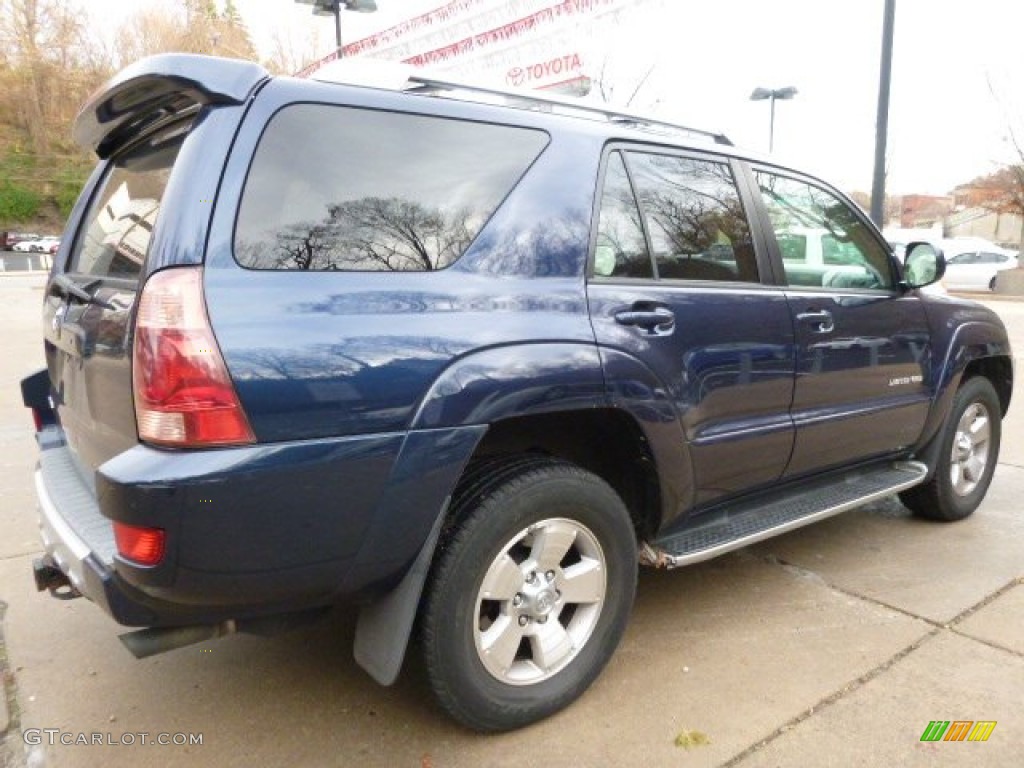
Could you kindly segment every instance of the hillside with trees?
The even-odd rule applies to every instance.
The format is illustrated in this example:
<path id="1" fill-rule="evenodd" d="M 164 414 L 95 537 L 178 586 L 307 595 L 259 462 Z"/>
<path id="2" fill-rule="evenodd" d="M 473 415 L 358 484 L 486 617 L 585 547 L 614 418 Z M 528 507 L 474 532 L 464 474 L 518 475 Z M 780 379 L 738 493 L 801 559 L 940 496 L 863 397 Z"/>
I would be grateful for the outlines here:
<path id="1" fill-rule="evenodd" d="M 258 54 L 233 0 L 218 4 L 210 0 L 174 0 L 158 6 L 144 4 L 107 40 L 98 39 L 88 27 L 87 5 L 75 0 L 0 0 L 0 229 L 15 228 L 58 233 L 96 159 L 72 142 L 70 128 L 77 112 L 88 96 L 118 69 L 145 55 L 173 51 L 191 52 L 258 60 Z M 292 62 L 269 61 L 264 64 L 278 71 Z"/>

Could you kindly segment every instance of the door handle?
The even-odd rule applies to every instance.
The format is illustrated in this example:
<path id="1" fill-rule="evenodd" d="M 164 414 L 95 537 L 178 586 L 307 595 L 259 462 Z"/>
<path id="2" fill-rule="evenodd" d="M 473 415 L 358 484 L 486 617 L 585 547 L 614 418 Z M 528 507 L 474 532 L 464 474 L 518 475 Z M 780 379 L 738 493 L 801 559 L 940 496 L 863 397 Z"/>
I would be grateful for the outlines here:
<path id="1" fill-rule="evenodd" d="M 650 335 L 667 335 L 674 329 L 675 319 L 674 313 L 665 307 L 653 307 L 651 308 L 634 308 L 615 313 L 614 317 L 617 322 L 622 325 L 639 327 L 645 329 Z"/>
<path id="2" fill-rule="evenodd" d="M 796 315 L 797 320 L 805 323 L 812 324 L 814 332 L 824 334 L 831 333 L 835 327 L 833 315 L 828 310 L 809 310 Z"/>

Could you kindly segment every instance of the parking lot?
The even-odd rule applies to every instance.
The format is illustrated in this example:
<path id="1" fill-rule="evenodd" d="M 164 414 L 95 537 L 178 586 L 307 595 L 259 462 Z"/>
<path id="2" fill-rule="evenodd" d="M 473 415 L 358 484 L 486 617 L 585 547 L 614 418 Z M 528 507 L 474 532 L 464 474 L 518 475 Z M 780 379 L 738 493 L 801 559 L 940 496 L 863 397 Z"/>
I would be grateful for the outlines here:
<path id="1" fill-rule="evenodd" d="M 47 254 L 35 253 L 23 253 L 11 251 L 0 251 L 0 273 L 9 272 L 39 272 L 48 270 L 51 257 Z"/>
<path id="2" fill-rule="evenodd" d="M 670 573 L 643 570 L 634 614 L 623 644 L 592 690 L 565 712 L 520 732 L 480 736 L 453 725 L 434 708 L 417 658 L 411 655 L 396 686 L 381 689 L 351 660 L 353 617 L 340 611 L 321 624 L 272 638 L 232 636 L 137 662 L 117 641 L 118 627 L 86 600 L 60 602 L 34 592 L 30 564 L 39 551 L 32 475 L 35 453 L 30 416 L 20 403 L 17 381 L 43 364 L 38 325 L 43 277 L 36 275 L 0 275 L 4 354 L 0 358 L 0 664 L 6 697 L 0 697 L 0 765 L 20 766 L 343 765 L 433 768 L 452 766 L 880 766 L 1017 766 L 1024 748 L 1024 513 L 1024 391 L 1018 382 L 992 490 L 979 512 L 963 523 L 944 525 L 917 521 L 893 498 L 706 563 Z M 922 733 L 931 721 L 996 721 L 986 742 L 921 742 Z M 991 301 L 1011 330 L 1019 375 L 1024 344 L 1024 301 Z"/>

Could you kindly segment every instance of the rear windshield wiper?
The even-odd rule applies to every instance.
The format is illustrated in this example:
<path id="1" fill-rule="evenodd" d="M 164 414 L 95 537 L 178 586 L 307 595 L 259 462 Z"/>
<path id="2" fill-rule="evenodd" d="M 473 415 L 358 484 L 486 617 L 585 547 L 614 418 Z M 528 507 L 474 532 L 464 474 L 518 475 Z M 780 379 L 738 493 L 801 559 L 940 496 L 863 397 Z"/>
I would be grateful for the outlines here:
<path id="1" fill-rule="evenodd" d="M 114 309 L 113 305 L 107 303 L 99 299 L 88 291 L 93 288 L 101 282 L 99 279 L 94 279 L 80 285 L 63 274 L 57 274 L 52 281 L 52 286 L 57 288 L 62 295 L 66 297 L 73 297 L 86 304 L 93 304 L 101 307 L 105 309 Z"/>

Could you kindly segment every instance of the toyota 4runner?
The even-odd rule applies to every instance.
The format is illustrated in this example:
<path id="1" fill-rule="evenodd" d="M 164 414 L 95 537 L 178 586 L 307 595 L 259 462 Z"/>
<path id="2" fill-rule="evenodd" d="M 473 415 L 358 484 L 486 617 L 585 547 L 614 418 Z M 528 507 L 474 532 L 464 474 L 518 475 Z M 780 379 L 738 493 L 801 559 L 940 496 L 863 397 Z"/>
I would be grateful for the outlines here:
<path id="1" fill-rule="evenodd" d="M 999 318 L 975 303 L 918 291 L 943 275 L 942 253 L 917 243 L 899 264 L 877 230 L 835 188 L 793 169 L 737 150 L 723 136 L 536 94 L 492 91 L 411 73 L 394 89 L 270 76 L 255 64 L 185 55 L 141 60 L 118 75 L 81 110 L 73 135 L 100 158 L 70 218 L 46 288 L 43 309 L 46 368 L 22 382 L 23 398 L 35 417 L 40 455 L 36 477 L 45 554 L 34 565 L 37 586 L 63 598 L 85 595 L 122 624 L 146 628 L 124 636 L 139 656 L 222 634 L 287 625 L 342 602 L 359 608 L 354 656 L 381 684 L 395 681 L 414 628 L 436 699 L 458 721 L 482 731 L 519 727 L 567 706 L 594 680 L 620 641 L 633 600 L 639 564 L 668 568 L 694 563 L 894 493 L 922 518 L 958 521 L 978 508 L 992 477 L 1012 387 L 1011 349 Z M 839 263 L 786 258 L 783 246 L 808 232 L 821 233 L 843 255 Z"/>

